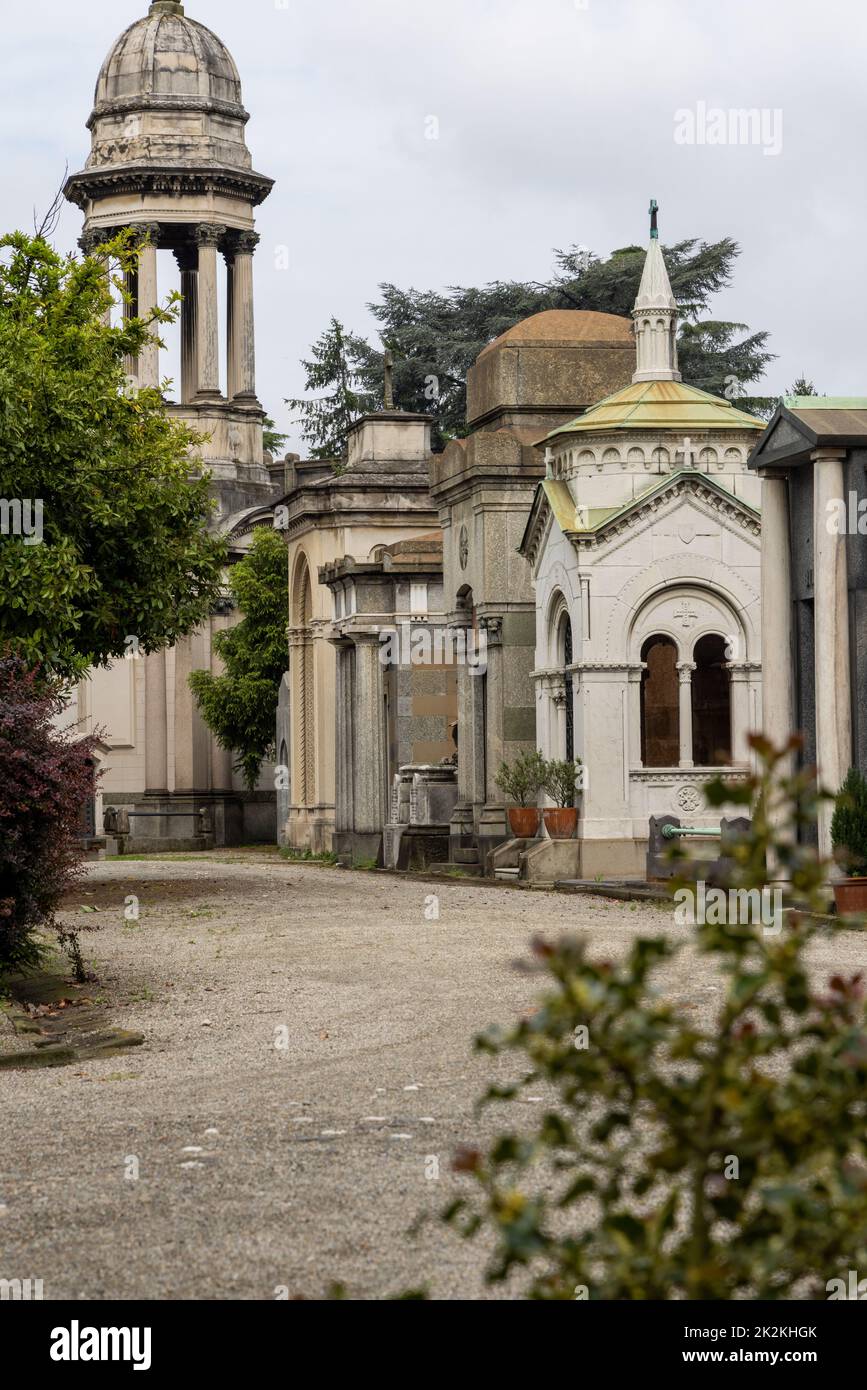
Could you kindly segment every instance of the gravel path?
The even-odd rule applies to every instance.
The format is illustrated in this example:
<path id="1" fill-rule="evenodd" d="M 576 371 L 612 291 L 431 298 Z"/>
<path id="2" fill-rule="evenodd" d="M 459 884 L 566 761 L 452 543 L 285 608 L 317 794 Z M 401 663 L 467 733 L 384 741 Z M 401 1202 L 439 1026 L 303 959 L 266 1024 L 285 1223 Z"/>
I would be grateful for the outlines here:
<path id="1" fill-rule="evenodd" d="M 43 1278 L 46 1298 L 131 1299 L 271 1299 L 281 1287 L 293 1297 L 319 1298 L 337 1280 L 356 1298 L 378 1298 L 424 1283 L 438 1299 L 510 1296 L 483 1285 L 484 1250 L 431 1221 L 415 1239 L 406 1232 L 420 1212 L 440 1210 L 465 1180 L 450 1173 L 450 1155 L 460 1142 L 476 1142 L 505 1127 L 505 1106 L 476 1117 L 473 1104 L 490 1080 L 507 1081 L 516 1060 L 475 1057 L 471 1038 L 488 1023 L 509 1022 L 532 1006 L 539 980 L 513 969 L 536 931 L 585 930 L 608 956 L 622 952 L 636 932 L 667 929 L 672 918 L 657 907 L 448 882 L 440 885 L 284 862 L 274 856 L 242 854 L 95 864 L 71 900 L 69 920 L 100 922 L 100 932 L 82 939 L 115 1025 L 145 1033 L 146 1046 L 114 1057 L 57 1069 L 0 1073 L 0 1277 Z M 716 990 L 706 964 L 685 949 L 670 972 L 670 990 L 702 1015 L 713 1006 Z M 865 967 L 867 938 L 852 934 L 816 954 L 821 970 Z M 124 919 L 124 903 L 133 893 L 140 901 L 139 921 Z M 439 895 L 440 920 L 426 920 L 429 894 Z M 99 916 L 79 914 L 83 904 L 99 907 Z M 529 1115 L 532 1101 L 509 1107 Z M 0 1051 L 13 1044 L 0 1032 Z"/>

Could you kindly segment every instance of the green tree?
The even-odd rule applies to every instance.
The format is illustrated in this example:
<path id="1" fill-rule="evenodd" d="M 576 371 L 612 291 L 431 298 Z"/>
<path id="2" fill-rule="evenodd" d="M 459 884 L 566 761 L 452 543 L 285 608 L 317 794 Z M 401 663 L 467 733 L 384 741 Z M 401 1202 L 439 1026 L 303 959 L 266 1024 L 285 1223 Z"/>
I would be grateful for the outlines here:
<path id="1" fill-rule="evenodd" d="M 380 285 L 381 299 L 369 306 L 395 359 L 395 394 L 403 409 L 431 412 L 436 418 L 435 440 L 440 446 L 447 438 L 466 435 L 466 374 L 486 344 L 524 318 L 550 308 L 572 308 L 630 316 L 638 290 L 647 252 L 639 246 L 622 247 L 603 259 L 575 245 L 566 251 L 555 251 L 555 270 L 546 282 L 493 282 L 481 288 L 451 287 L 446 292 L 403 290 L 388 282 Z M 748 334 L 744 324 L 705 320 L 711 296 L 728 286 L 740 248 L 734 240 L 728 238 L 710 244 L 689 238 L 664 250 L 673 291 L 683 314 L 679 345 L 681 369 L 685 380 L 722 396 L 736 381 L 738 394 L 746 397 L 747 387 L 760 378 L 772 356 L 766 349 L 767 332 Z M 382 394 L 383 354 L 366 345 L 358 350 L 361 383 L 375 396 Z"/>
<path id="2" fill-rule="evenodd" d="M 207 670 L 194 671 L 188 678 L 204 719 L 222 747 L 237 751 L 236 769 L 241 772 L 250 791 L 255 788 L 262 762 L 273 749 L 280 681 L 287 665 L 288 583 L 286 544 L 278 532 L 262 527 L 255 532 L 251 551 L 229 571 L 229 588 L 244 618 L 234 627 L 215 635 L 214 645 L 225 666 L 225 674 L 215 676 Z"/>
<path id="3" fill-rule="evenodd" d="M 377 398 L 374 392 L 359 390 L 363 363 L 369 363 L 372 350 L 363 339 L 348 332 L 336 318 L 332 317 L 328 328 L 313 345 L 311 359 L 302 360 L 306 375 L 305 387 L 308 392 L 321 392 L 318 396 L 286 399 L 286 404 L 299 412 L 303 438 L 310 447 L 310 458 L 339 461 L 345 459 L 348 428 L 358 416 L 373 408 Z"/>
<path id="4" fill-rule="evenodd" d="M 4 501 L 0 532 L 0 644 L 66 681 L 131 649 L 149 652 L 174 642 L 205 619 L 219 590 L 223 544 L 206 530 L 211 510 L 206 477 L 190 480 L 190 466 L 202 436 L 168 418 L 159 390 L 129 390 L 124 365 L 176 311 L 174 302 L 156 310 L 147 321 L 132 319 L 115 328 L 103 322 L 111 301 L 110 283 L 100 258 L 62 258 L 43 237 L 16 233 L 0 238 L 0 487 Z M 127 236 L 102 248 L 115 270 L 133 267 L 136 258 Z"/>
<path id="5" fill-rule="evenodd" d="M 280 449 L 285 445 L 288 435 L 277 430 L 275 421 L 270 417 L 266 417 L 263 423 L 263 450 L 276 457 Z"/>

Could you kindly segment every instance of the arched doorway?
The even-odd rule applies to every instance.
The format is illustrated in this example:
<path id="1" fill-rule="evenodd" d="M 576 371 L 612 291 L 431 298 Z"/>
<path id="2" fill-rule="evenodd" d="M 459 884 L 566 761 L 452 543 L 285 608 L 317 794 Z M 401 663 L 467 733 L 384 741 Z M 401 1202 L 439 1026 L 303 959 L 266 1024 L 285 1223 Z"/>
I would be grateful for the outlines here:
<path id="1" fill-rule="evenodd" d="M 727 766 L 732 760 L 731 678 L 728 667 L 726 638 L 717 634 L 706 634 L 696 643 L 693 654 L 692 695 L 693 760 L 696 766 Z"/>
<path id="2" fill-rule="evenodd" d="M 678 647 L 670 637 L 658 634 L 647 639 L 641 648 L 641 660 L 645 667 L 641 682 L 641 757 L 644 768 L 663 767 L 678 767 L 680 758 L 679 733 L 679 704 Z"/>
<path id="3" fill-rule="evenodd" d="M 565 698 L 564 715 L 564 747 L 560 754 L 568 761 L 574 761 L 575 751 L 574 726 L 574 697 L 573 674 L 570 668 L 574 658 L 572 621 L 567 611 L 561 615 L 558 631 L 558 650 L 559 664 L 563 674 L 563 682 Z"/>

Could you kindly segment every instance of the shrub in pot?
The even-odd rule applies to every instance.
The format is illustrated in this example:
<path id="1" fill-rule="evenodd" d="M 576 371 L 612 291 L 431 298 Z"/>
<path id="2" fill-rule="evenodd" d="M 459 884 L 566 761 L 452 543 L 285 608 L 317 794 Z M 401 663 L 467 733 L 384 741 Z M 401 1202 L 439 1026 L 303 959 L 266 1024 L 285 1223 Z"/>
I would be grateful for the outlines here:
<path id="1" fill-rule="evenodd" d="M 556 804 L 554 808 L 546 808 L 543 813 L 546 827 L 551 839 L 570 839 L 574 837 L 577 827 L 578 812 L 575 804 L 582 764 L 580 759 L 572 761 L 555 759 L 546 762 L 542 786 L 545 792 Z"/>
<path id="2" fill-rule="evenodd" d="M 838 913 L 867 912 L 867 780 L 857 768 L 851 768 L 839 792 L 831 825 L 831 836 L 835 860 L 847 877 L 833 886 Z"/>
<path id="3" fill-rule="evenodd" d="M 522 839 L 534 838 L 538 832 L 541 812 L 535 804 L 544 779 L 546 763 L 539 752 L 520 754 L 512 763 L 503 763 L 495 778 L 497 784 L 509 800 L 518 804 L 508 809 L 509 824 L 514 837 Z"/>

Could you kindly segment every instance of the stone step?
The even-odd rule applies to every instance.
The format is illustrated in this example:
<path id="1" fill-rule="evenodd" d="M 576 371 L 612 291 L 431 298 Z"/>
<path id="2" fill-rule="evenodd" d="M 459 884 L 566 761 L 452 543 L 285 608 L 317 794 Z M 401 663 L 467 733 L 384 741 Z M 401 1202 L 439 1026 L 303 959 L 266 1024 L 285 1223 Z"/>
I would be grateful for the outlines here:
<path id="1" fill-rule="evenodd" d="M 501 880 L 518 881 L 520 873 L 520 867 L 512 868 L 498 868 L 495 872 L 495 878 Z"/>

